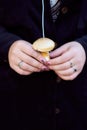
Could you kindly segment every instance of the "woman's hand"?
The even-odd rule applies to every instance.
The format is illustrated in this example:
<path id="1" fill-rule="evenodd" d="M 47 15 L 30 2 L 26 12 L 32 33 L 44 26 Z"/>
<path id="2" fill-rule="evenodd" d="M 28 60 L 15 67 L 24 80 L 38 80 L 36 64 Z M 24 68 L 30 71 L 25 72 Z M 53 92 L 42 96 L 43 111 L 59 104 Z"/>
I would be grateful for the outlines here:
<path id="1" fill-rule="evenodd" d="M 86 57 L 86 55 L 84 49 L 80 43 L 76 42 L 69 42 L 50 53 L 51 58 L 48 63 L 49 69 L 53 70 L 61 79 L 66 80 L 72 80 L 74 79 L 79 75 L 83 68 L 85 63 Z"/>
<path id="2" fill-rule="evenodd" d="M 41 62 L 45 60 L 41 55 L 41 54 L 33 50 L 32 45 L 30 43 L 23 40 L 17 40 L 19 41 L 15 41 L 11 46 L 9 50 L 8 59 L 9 59 L 9 63 L 10 67 L 18 73 L 22 75 L 28 75 L 34 72 L 39 72 L 47 69 L 47 67 L 41 63 Z"/>

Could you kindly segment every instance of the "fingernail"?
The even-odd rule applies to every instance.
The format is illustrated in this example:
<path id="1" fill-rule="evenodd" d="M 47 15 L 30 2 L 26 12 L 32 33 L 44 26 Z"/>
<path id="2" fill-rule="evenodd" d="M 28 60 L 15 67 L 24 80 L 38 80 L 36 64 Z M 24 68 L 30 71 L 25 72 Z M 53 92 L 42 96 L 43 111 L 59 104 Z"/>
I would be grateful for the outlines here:
<path id="1" fill-rule="evenodd" d="M 50 69 L 46 67 L 42 67 L 41 71 L 48 71 Z"/>
<path id="2" fill-rule="evenodd" d="M 50 62 L 48 60 L 47 65 L 50 65 Z"/>
<path id="3" fill-rule="evenodd" d="M 41 63 L 45 65 L 47 61 L 45 60 L 47 59 L 41 59 Z"/>

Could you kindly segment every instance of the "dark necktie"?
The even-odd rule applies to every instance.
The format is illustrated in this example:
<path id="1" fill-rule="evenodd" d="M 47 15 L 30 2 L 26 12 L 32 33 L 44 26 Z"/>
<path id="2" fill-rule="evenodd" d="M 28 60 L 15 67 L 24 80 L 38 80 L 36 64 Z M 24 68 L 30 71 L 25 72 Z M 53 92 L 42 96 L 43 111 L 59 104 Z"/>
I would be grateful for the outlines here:
<path id="1" fill-rule="evenodd" d="M 56 0 L 54 3 L 54 0 L 50 0 L 51 10 L 51 11 L 53 22 L 55 22 L 59 14 L 59 12 L 61 1 L 60 0 Z"/>

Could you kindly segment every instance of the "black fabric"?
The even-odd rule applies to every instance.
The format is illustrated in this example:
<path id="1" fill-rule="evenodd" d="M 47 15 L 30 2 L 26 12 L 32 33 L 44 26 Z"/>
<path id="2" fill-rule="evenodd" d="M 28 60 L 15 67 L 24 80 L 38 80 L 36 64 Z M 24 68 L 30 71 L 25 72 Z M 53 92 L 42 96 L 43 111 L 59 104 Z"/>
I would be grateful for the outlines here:
<path id="1" fill-rule="evenodd" d="M 87 65 L 85 64 L 84 68 L 77 78 L 72 81 L 65 81 L 61 80 L 58 84 L 57 76 L 54 72 L 48 71 L 50 72 L 45 72 L 35 73 L 31 75 L 27 76 L 22 76 L 13 71 L 10 67 L 8 62 L 8 52 L 10 47 L 14 41 L 21 39 L 28 41 L 32 44 L 37 38 L 42 37 L 42 28 L 41 23 L 42 5 L 41 0 L 35 1 L 37 0 L 7 0 L 9 1 L 4 0 L 0 0 L 0 130 L 4 130 L 8 129 L 11 130 L 87 130 L 87 71 Z M 44 0 L 45 4 L 45 33 L 46 37 L 50 38 L 55 41 L 58 47 L 70 41 L 78 41 L 84 48 L 87 54 L 87 7 L 86 9 L 87 1 L 85 0 L 63 0 L 60 9 L 60 13 L 55 23 L 53 23 L 51 13 L 50 4 L 49 0 Z M 56 107 L 60 109 L 60 113 L 56 115 L 55 111 Z M 67 7 L 67 12 L 63 14 L 62 8 Z"/>

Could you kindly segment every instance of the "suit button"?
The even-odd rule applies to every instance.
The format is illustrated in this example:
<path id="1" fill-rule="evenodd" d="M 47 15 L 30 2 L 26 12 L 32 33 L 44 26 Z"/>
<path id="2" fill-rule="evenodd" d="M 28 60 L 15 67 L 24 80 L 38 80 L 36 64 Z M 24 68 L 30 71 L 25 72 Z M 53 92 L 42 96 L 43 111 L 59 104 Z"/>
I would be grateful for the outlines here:
<path id="1" fill-rule="evenodd" d="M 60 113 L 60 109 L 58 108 L 56 108 L 55 113 L 58 114 Z"/>
<path id="2" fill-rule="evenodd" d="M 8 60 L 4 60 L 5 64 L 7 61 Z"/>
<path id="3" fill-rule="evenodd" d="M 63 7 L 61 10 L 62 14 L 66 14 L 68 12 L 68 8 L 67 7 Z"/>
<path id="4" fill-rule="evenodd" d="M 61 78 L 59 77 L 57 77 L 56 82 L 59 83 L 61 82 Z"/>

